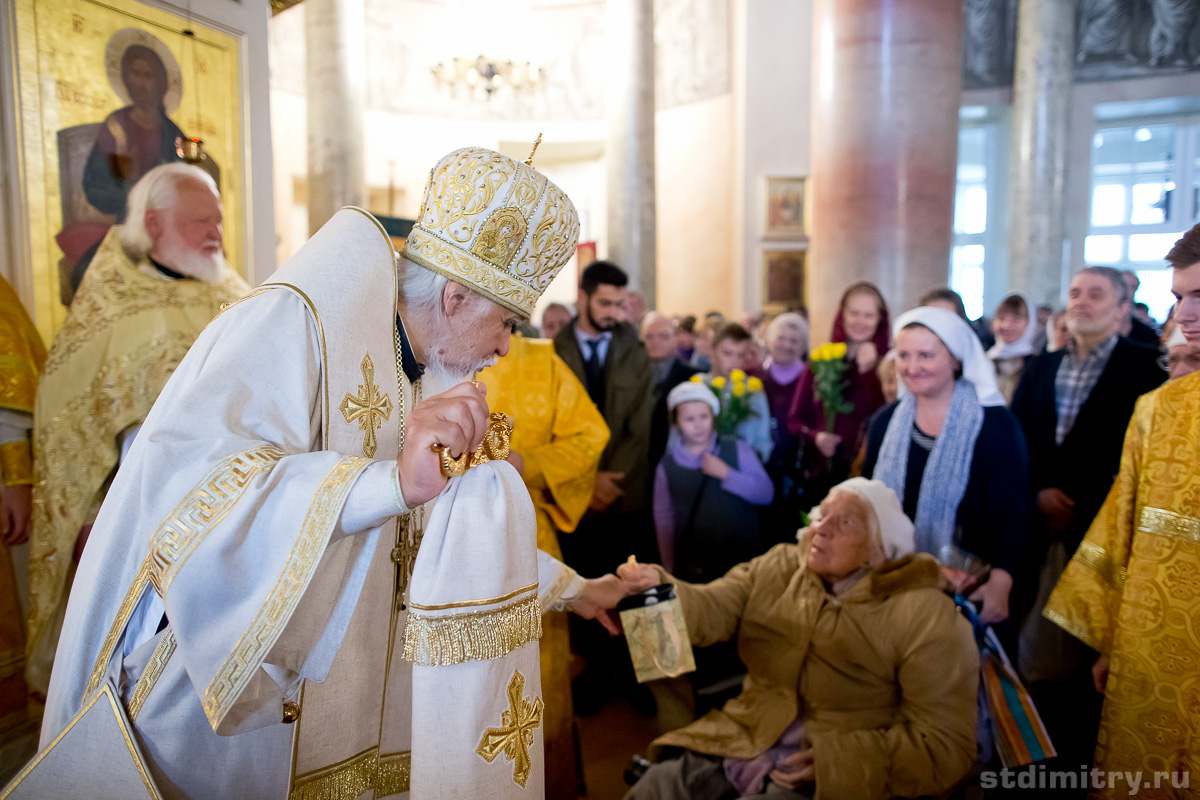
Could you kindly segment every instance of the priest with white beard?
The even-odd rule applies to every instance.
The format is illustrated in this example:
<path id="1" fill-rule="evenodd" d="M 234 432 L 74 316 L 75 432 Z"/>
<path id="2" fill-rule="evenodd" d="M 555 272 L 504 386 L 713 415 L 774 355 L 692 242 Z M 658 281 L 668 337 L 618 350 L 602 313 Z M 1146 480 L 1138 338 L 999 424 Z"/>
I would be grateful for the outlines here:
<path id="1" fill-rule="evenodd" d="M 250 798 L 490 798 L 542 796 L 538 640 L 542 609 L 566 606 L 588 617 L 605 613 L 624 592 L 614 576 L 586 582 L 536 549 L 533 508 L 519 475 L 503 458 L 504 425 L 489 417 L 484 390 L 466 379 L 507 352 L 510 328 L 529 316 L 538 297 L 574 251 L 579 219 L 567 196 L 534 169 L 491 150 L 458 149 L 435 164 L 417 223 L 398 258 L 378 221 L 358 208 L 339 211 L 271 280 L 219 316 L 201 335 L 154 405 L 100 512 L 70 598 L 45 714 L 40 755 L 16 777 L 11 796 Z M 482 463 L 447 481 L 454 458 L 477 450 Z"/>
<path id="2" fill-rule="evenodd" d="M 30 687 L 45 694 L 75 565 L 112 476 L 163 387 L 205 326 L 227 304 L 245 295 L 250 287 L 226 264 L 223 251 L 222 209 L 219 190 L 207 172 L 178 162 L 153 168 L 130 191 L 126 224 L 108 230 L 54 340 L 37 391 L 32 438 L 36 476 L 33 492 L 33 528 L 30 543 L 31 602 L 27 675 Z"/>

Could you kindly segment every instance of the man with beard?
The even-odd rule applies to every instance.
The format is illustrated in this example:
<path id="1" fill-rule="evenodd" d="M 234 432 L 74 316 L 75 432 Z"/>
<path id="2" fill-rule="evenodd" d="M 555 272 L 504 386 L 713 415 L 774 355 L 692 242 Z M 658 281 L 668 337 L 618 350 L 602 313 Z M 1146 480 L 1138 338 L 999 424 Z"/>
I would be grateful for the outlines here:
<path id="1" fill-rule="evenodd" d="M 218 189 L 209 175 L 195 167 L 179 163 L 159 166 L 147 173 L 130 194 L 128 223 L 109 230 L 52 345 L 37 394 L 33 434 L 36 476 L 30 558 L 31 588 L 29 683 L 35 690 L 45 693 L 75 564 L 111 480 L 157 396 L 198 335 L 223 306 L 245 295 L 250 287 L 224 262 L 221 205 Z"/>
<path id="2" fill-rule="evenodd" d="M 578 317 L 554 339 L 555 351 L 582 382 L 612 434 L 601 457 L 590 508 L 573 533 L 560 537 L 565 561 L 584 575 L 592 578 L 610 572 L 632 555 L 649 564 L 657 555 L 649 512 L 650 468 L 649 451 L 654 400 L 653 374 L 650 360 L 636 330 L 624 320 L 628 277 L 620 267 L 608 261 L 595 261 L 582 271 L 577 303 Z M 607 641 L 608 635 L 597 625 L 577 624 L 572 638 L 577 649 L 589 663 L 586 673 L 576 680 L 575 701 L 577 712 L 586 714 L 600 706 L 613 682 L 610 672 L 619 658 Z"/>
<path id="3" fill-rule="evenodd" d="M 615 576 L 582 585 L 561 564 L 537 555 L 533 506 L 518 473 L 506 461 L 509 431 L 502 418 L 489 418 L 484 389 L 468 378 L 507 352 L 510 333 L 573 252 L 580 226 L 570 199 L 528 164 L 479 147 L 448 154 L 433 167 L 420 216 L 398 257 L 380 223 L 361 209 L 341 210 L 265 284 L 223 313 L 200 335 L 155 404 L 105 500 L 72 591 L 43 726 L 44 765 L 63 747 L 55 790 L 37 793 L 38 763 L 17 779 L 28 796 L 128 797 L 152 778 L 161 796 L 218 798 L 542 797 L 542 711 L 538 657 L 541 613 L 573 585 L 572 609 L 594 617 L 623 595 Z M 72 732 L 104 719 L 113 733 L 70 747 Z"/>

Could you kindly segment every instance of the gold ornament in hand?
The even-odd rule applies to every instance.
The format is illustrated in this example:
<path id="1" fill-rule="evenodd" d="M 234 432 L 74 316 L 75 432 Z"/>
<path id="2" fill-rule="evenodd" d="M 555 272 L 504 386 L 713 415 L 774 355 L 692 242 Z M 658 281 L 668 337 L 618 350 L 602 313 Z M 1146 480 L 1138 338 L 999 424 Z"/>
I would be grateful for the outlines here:
<path id="1" fill-rule="evenodd" d="M 432 444 L 431 449 L 439 456 L 442 473 L 448 478 L 458 477 L 464 474 L 468 469 L 493 460 L 505 460 L 510 452 L 513 423 L 507 416 L 501 413 L 490 414 L 489 430 L 481 442 L 480 449 L 472 453 L 464 453 L 458 457 L 452 456 L 448 447 L 441 444 Z"/>

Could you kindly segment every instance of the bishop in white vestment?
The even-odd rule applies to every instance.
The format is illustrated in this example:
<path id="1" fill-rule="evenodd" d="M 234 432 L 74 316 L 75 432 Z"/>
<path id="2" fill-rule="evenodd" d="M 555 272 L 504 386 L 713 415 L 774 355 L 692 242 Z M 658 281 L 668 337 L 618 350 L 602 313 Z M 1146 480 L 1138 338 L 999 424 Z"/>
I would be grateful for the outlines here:
<path id="1" fill-rule="evenodd" d="M 508 326 L 529 315 L 535 301 L 574 250 L 579 227 L 575 209 L 563 193 L 532 167 L 491 151 L 465 148 L 448 155 L 434 167 L 420 217 L 399 259 L 378 221 L 357 208 L 339 211 L 270 281 L 222 313 L 201 335 L 155 403 L 100 512 L 72 590 L 46 706 L 40 754 L 7 790 L 14 797 L 35 795 L 40 763 L 53 766 L 54 790 L 65 796 L 233 798 L 540 797 L 542 778 L 537 644 L 541 612 L 581 589 L 582 581 L 563 565 L 536 552 L 533 509 L 517 472 L 503 460 L 485 463 L 446 483 L 438 460 L 477 449 L 489 426 L 481 389 L 459 381 L 506 351 Z"/>

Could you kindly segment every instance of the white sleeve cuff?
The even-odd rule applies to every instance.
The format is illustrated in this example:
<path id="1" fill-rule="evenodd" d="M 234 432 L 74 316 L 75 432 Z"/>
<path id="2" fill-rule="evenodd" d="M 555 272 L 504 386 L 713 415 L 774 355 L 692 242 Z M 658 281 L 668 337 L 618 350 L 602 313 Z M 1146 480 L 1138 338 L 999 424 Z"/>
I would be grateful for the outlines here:
<path id="1" fill-rule="evenodd" d="M 392 517 L 405 513 L 409 510 L 403 499 L 399 484 L 397 462 L 393 461 L 378 461 L 365 468 L 351 488 L 342 511 L 340 528 L 343 533 L 353 533 L 378 527 Z"/>
<path id="2" fill-rule="evenodd" d="M 32 415 L 5 408 L 0 408 L 0 444 L 28 441 L 30 429 L 32 428 Z"/>
<path id="3" fill-rule="evenodd" d="M 587 582 L 573 569 L 541 550 L 537 550 L 539 589 L 539 601 L 542 612 L 569 610 L 573 600 L 577 598 Z"/>

